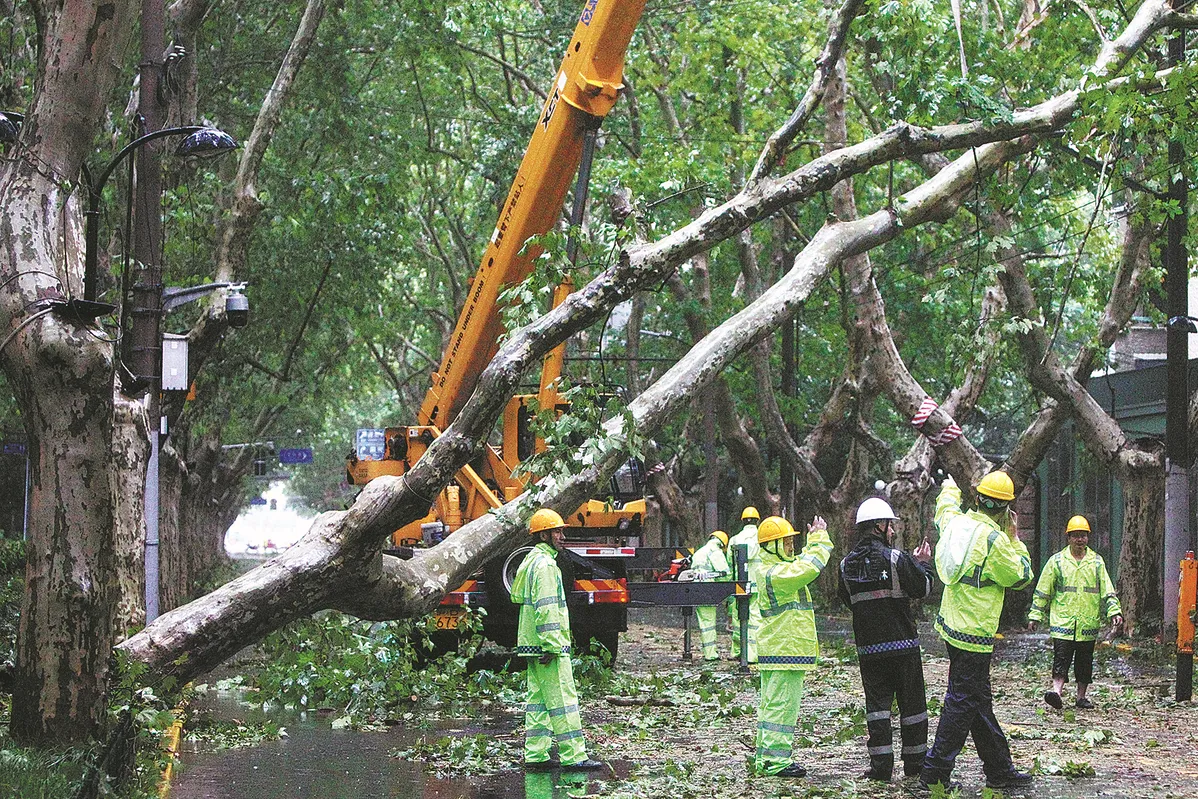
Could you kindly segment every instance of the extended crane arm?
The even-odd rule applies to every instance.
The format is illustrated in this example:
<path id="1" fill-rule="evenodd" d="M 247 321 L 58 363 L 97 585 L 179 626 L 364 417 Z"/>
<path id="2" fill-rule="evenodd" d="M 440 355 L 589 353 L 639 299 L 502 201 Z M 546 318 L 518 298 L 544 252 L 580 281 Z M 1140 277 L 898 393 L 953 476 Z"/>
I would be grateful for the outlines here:
<path id="1" fill-rule="evenodd" d="M 418 423 L 446 429 L 469 398 L 484 367 L 495 355 L 502 330 L 497 296 L 505 288 L 526 279 L 540 250 L 534 246 L 520 253 L 527 239 L 547 233 L 558 219 L 571 181 L 577 171 L 587 128 L 598 124 L 614 105 L 622 85 L 624 55 L 644 9 L 645 0 L 586 0 L 585 6 L 504 205 L 448 344 L 419 412 Z"/>

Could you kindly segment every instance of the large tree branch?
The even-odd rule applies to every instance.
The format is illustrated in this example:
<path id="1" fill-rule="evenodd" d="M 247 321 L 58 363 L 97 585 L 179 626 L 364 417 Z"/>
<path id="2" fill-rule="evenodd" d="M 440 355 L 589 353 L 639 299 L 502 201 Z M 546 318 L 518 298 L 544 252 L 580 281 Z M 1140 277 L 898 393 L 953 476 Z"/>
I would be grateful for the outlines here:
<path id="1" fill-rule="evenodd" d="M 543 479 L 535 497 L 527 496 L 465 526 L 433 549 L 419 551 L 412 561 L 398 562 L 380 557 L 379 544 L 397 527 L 424 514 L 433 498 L 473 456 L 526 370 L 558 342 L 593 323 L 632 292 L 658 282 L 682 260 L 719 239 L 728 239 L 752 219 L 737 216 L 714 225 L 707 215 L 655 244 L 635 249 L 548 314 L 512 334 L 480 377 L 478 387 L 455 421 L 403 477 L 379 477 L 366 486 L 350 511 L 323 514 L 299 545 L 201 599 L 170 612 L 121 645 L 132 657 L 148 663 L 155 672 L 187 677 L 201 673 L 280 624 L 324 607 L 339 607 L 373 618 L 406 616 L 428 611 L 451 586 L 481 566 L 486 557 L 520 539 L 523 521 L 536 503 L 564 508 L 575 507 L 626 455 L 587 465 L 579 476 L 560 482 Z M 981 147 L 976 158 L 966 157 L 902 198 L 901 212 L 881 211 L 857 221 L 826 226 L 803 251 L 789 273 L 753 303 L 714 330 L 628 407 L 639 435 L 651 436 L 698 390 L 709 385 L 729 362 L 790 316 L 834 264 L 945 214 L 959 194 L 1008 158 L 1033 146 L 1033 138 Z M 607 423 L 609 441 L 628 442 L 622 419 Z"/>
<path id="2" fill-rule="evenodd" d="M 755 441 L 745 428 L 736 408 L 735 401 L 726 382 L 721 378 L 715 382 L 710 399 L 721 438 L 728 450 L 730 458 L 741 476 L 741 484 L 749 503 L 759 507 L 775 508 L 777 501 L 769 490 L 764 460 Z M 695 291 L 691 291 L 675 271 L 667 282 L 682 310 L 693 343 L 701 340 L 709 331 L 708 323 L 696 309 L 697 305 L 709 311 L 711 306 L 709 275 L 705 253 L 693 259 L 691 273 L 694 277 Z M 709 464 L 707 468 L 716 468 L 716 464 Z"/>
<path id="3" fill-rule="evenodd" d="M 837 64 L 843 56 L 844 47 L 852 23 L 865 7 L 865 0 L 846 0 L 830 20 L 828 33 L 823 50 L 816 60 L 816 72 L 799 105 L 783 125 L 770 136 L 749 177 L 749 182 L 754 182 L 771 173 L 775 167 L 784 161 L 786 150 L 803 129 L 819 106 Z"/>
<path id="4" fill-rule="evenodd" d="M 1078 417 L 1079 430 L 1092 451 L 1106 462 L 1117 466 L 1122 459 L 1130 459 L 1129 463 L 1141 463 L 1144 453 L 1137 448 L 1128 449 L 1126 439 L 1116 423 L 1096 403 L 1084 387 L 1102 354 L 1106 352 L 1131 318 L 1142 289 L 1145 272 L 1149 268 L 1148 249 L 1154 234 L 1152 225 L 1130 224 L 1125 228 L 1121 259 L 1101 321 L 1097 340 L 1081 349 L 1068 371 L 1061 367 L 1054 356 L 1045 350 L 1047 340 L 1037 306 L 1019 253 L 1009 247 L 1000 249 L 997 254 L 1006 267 L 1000 277 L 1006 290 L 1014 295 L 1011 305 L 1012 316 L 1029 320 L 1029 329 L 1019 334 L 1019 342 L 1034 383 L 1052 388 L 1051 397 L 1020 437 L 1008 458 L 1007 467 L 1020 486 L 1042 458 L 1061 425 L 1071 416 Z M 983 219 L 998 234 L 1009 233 L 1011 228 L 1005 216 L 990 211 Z"/>

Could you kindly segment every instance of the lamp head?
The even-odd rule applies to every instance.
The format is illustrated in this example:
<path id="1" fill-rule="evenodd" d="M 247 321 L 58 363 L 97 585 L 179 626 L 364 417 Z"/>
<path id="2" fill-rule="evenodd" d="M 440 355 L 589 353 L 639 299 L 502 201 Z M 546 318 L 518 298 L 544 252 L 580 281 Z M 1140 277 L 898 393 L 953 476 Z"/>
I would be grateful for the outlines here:
<path id="1" fill-rule="evenodd" d="M 175 151 L 175 155 L 181 157 L 209 158 L 217 156 L 236 149 L 239 145 L 230 135 L 216 128 L 204 128 L 189 135 L 180 142 Z"/>
<path id="2" fill-rule="evenodd" d="M 19 136 L 19 129 L 24 119 L 23 115 L 18 113 L 9 111 L 10 112 L 0 112 L 0 145 L 8 145 L 16 142 Z"/>
<path id="3" fill-rule="evenodd" d="M 248 325 L 249 319 L 249 307 L 248 298 L 242 293 L 245 288 L 245 283 L 230 286 L 226 298 L 225 308 L 226 316 L 229 326 L 233 328 L 242 328 Z"/>

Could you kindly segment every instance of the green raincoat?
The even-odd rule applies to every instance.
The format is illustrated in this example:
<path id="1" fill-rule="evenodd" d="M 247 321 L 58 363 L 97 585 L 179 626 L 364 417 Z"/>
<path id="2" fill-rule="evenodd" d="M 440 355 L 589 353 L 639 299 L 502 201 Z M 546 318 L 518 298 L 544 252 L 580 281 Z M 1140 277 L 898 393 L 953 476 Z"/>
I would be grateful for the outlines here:
<path id="1" fill-rule="evenodd" d="M 752 566 L 759 554 L 759 546 L 757 541 L 758 527 L 753 524 L 746 524 L 742 530 L 730 539 L 727 554 L 729 572 L 734 580 L 736 576 L 736 546 L 746 547 L 746 562 L 749 582 L 747 587 L 749 607 L 747 657 L 748 663 L 756 663 L 758 658 L 757 647 L 757 636 L 761 618 L 752 597 L 756 590 L 752 580 Z M 736 595 L 729 597 L 727 607 L 732 626 L 732 645 L 734 658 L 739 656 L 741 645 L 741 629 L 737 608 L 737 600 Z"/>
<path id="2" fill-rule="evenodd" d="M 794 733 L 799 714 L 805 671 L 815 666 L 818 654 L 816 627 L 809 585 L 826 565 L 832 553 L 832 542 L 826 530 L 814 530 L 808 534 L 808 543 L 797 557 L 790 559 L 774 554 L 770 545 L 761 548 L 751 567 L 751 577 L 756 583 L 758 591 L 752 600 L 761 617 L 757 646 L 761 682 L 756 743 L 755 767 L 758 774 L 767 775 L 776 774 L 791 764 Z"/>
<path id="3" fill-rule="evenodd" d="M 525 713 L 525 760 L 529 763 L 542 763 L 549 760 L 552 744 L 556 742 L 563 765 L 588 760 L 570 654 L 569 617 L 561 573 L 556 563 L 556 552 L 548 543 L 540 542 L 523 559 L 512 584 L 511 599 L 520 606 L 516 654 L 526 658 L 528 686 Z M 550 656 L 544 664 L 540 660 L 543 656 Z"/>
<path id="4" fill-rule="evenodd" d="M 1042 572 L 1034 593 L 1029 621 L 1044 622 L 1046 608 L 1049 615 L 1050 637 L 1059 639 L 1078 641 L 1095 641 L 1101 632 L 1104 621 L 1123 614 L 1103 558 L 1088 546 L 1082 560 L 1074 558 L 1067 547 L 1050 557 Z"/>
<path id="5" fill-rule="evenodd" d="M 955 483 L 947 480 L 936 502 L 935 522 L 940 533 L 936 548 L 936 570 L 945 586 L 941 607 L 935 623 L 936 630 L 946 642 L 959 649 L 975 652 L 992 652 L 1004 600 L 1006 588 L 1019 589 L 1028 586 L 1032 579 L 1032 568 L 1027 548 L 1022 542 L 1006 534 L 992 518 L 978 511 L 964 512 L 961 507 L 961 492 Z"/>
<path id="6" fill-rule="evenodd" d="M 691 569 L 711 575 L 704 579 L 718 581 L 728 581 L 730 576 L 726 554 L 718 539 L 709 537 L 708 542 L 695 552 L 691 561 Z M 700 606 L 695 608 L 704 660 L 713 661 L 718 659 L 717 642 L 717 606 Z"/>

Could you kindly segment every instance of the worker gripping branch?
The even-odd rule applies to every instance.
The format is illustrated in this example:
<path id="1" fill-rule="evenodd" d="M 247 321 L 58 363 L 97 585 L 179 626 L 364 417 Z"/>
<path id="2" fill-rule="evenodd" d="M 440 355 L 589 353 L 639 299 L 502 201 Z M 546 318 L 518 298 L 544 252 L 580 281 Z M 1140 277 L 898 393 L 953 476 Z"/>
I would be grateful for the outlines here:
<path id="1" fill-rule="evenodd" d="M 831 557 L 832 545 L 824 520 L 817 516 L 809 526 L 807 544 L 799 555 L 795 554 L 795 530 L 786 519 L 774 516 L 764 519 L 758 529 L 759 553 L 750 566 L 758 590 L 753 600 L 760 613 L 761 623 L 758 633 L 758 666 L 761 678 L 755 765 L 758 774 L 767 776 L 804 777 L 807 769 L 792 761 L 793 738 L 798 719 L 805 671 L 815 666 L 818 652 L 817 634 L 809 584 L 816 579 Z"/>
<path id="2" fill-rule="evenodd" d="M 697 579 L 701 581 L 726 581 L 730 579 L 726 550 L 729 539 L 725 532 L 718 530 L 711 533 L 707 542 L 692 556 L 692 570 L 698 574 Z M 718 660 L 717 641 L 717 606 L 697 606 L 695 612 L 699 629 L 703 658 L 706 662 Z"/>
<path id="3" fill-rule="evenodd" d="M 1102 629 L 1104 620 L 1111 620 L 1115 632 L 1122 626 L 1121 608 L 1103 558 L 1088 546 L 1091 529 L 1086 516 L 1076 515 L 1068 521 L 1066 532 L 1068 543 L 1065 549 L 1051 556 L 1043 569 L 1034 593 L 1028 627 L 1033 631 L 1038 622 L 1043 622 L 1048 609 L 1050 635 L 1053 645 L 1052 688 L 1044 694 L 1044 702 L 1057 709 L 1063 708 L 1061 694 L 1072 663 L 1077 684 L 1075 706 L 1084 709 L 1094 707 L 1085 694 L 1092 681 L 1095 642 Z"/>
<path id="4" fill-rule="evenodd" d="M 728 561 L 730 573 L 735 580 L 738 576 L 736 570 L 736 553 L 738 545 L 746 549 L 746 568 L 750 571 L 748 584 L 746 588 L 748 596 L 740 599 L 735 594 L 728 599 L 728 610 L 732 628 L 732 659 L 738 659 L 741 648 L 741 628 L 737 601 L 748 602 L 749 613 L 747 643 L 747 663 L 758 663 L 757 640 L 761 617 L 752 598 L 757 590 L 752 580 L 751 567 L 758 554 L 758 524 L 760 517 L 755 507 L 749 505 L 742 512 L 743 529 L 730 539 L 728 547 Z"/>
<path id="5" fill-rule="evenodd" d="M 863 776 L 873 780 L 890 781 L 895 763 L 890 709 L 897 698 L 902 740 L 901 756 L 906 776 L 919 776 L 927 747 L 928 716 L 920 645 L 910 600 L 926 598 L 932 586 L 931 547 L 926 538 L 911 555 L 891 547 L 898 518 L 886 500 L 874 496 L 863 501 L 856 512 L 857 545 L 840 563 L 838 595 L 851 610 L 865 700 L 870 766 Z"/>
<path id="6" fill-rule="evenodd" d="M 925 791 L 938 782 L 948 791 L 955 785 L 949 780 L 956 758 L 971 734 L 990 788 L 1009 788 L 1030 785 L 1032 777 L 1015 769 L 1007 740 L 993 712 L 990 673 L 991 659 L 1006 589 L 1026 587 L 1032 581 L 1032 570 L 1027 548 L 1017 537 L 1014 515 L 1008 504 L 1015 498 L 1012 480 L 1005 472 L 995 470 L 984 476 L 976 487 L 978 510 L 963 511 L 961 492 L 951 477 L 945 480 L 935 508 L 935 522 L 940 534 L 935 553 L 936 570 L 945 587 L 935 626 L 947 646 L 950 661 L 948 683 L 935 741 L 925 760 L 919 784 Z"/>
<path id="7" fill-rule="evenodd" d="M 602 763 L 588 758 L 570 656 L 569 616 L 561 574 L 555 557 L 563 542 L 565 523 L 559 514 L 550 509 L 540 509 L 532 515 L 529 531 L 537 542 L 521 563 L 511 587 L 511 600 L 520 605 L 516 655 L 526 658 L 528 683 L 525 723 L 525 768 L 532 771 L 545 770 L 559 766 L 567 769 L 586 770 L 600 768 Z M 550 749 L 556 739 L 560 760 L 550 760 Z"/>

